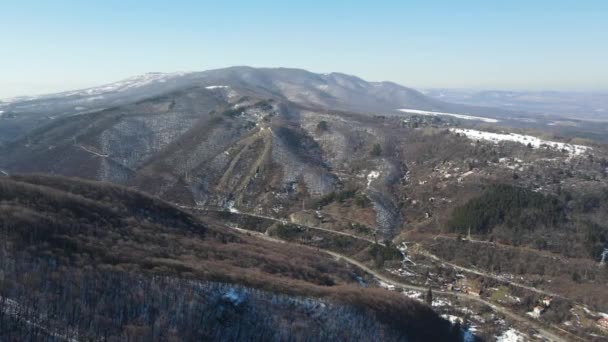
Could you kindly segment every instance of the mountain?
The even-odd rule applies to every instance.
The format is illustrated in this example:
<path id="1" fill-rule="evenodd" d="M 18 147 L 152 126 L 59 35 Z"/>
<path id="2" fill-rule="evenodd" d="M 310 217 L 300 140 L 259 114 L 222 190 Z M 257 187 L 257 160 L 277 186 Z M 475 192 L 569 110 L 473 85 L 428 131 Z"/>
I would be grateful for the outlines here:
<path id="1" fill-rule="evenodd" d="M 489 90 L 481 91 L 461 89 L 429 89 L 424 91 L 424 95 L 443 101 L 479 106 L 484 106 L 500 108 L 520 110 L 554 116 L 559 115 L 571 119 L 584 119 L 598 121 L 608 121 L 608 94 L 599 92 L 540 91 L 509 91 Z"/>
<path id="2" fill-rule="evenodd" d="M 196 217 L 162 201 L 138 192 L 114 185 L 46 176 L 0 177 L 0 224 L 2 231 L 0 274 L 0 339 L 46 341 L 65 340 L 217 340 L 250 338 L 280 340 L 287 336 L 300 339 L 399 340 L 413 341 L 450 339 L 450 324 L 424 305 L 387 291 L 362 288 L 357 281 L 357 272 L 308 248 L 267 241 L 236 232 L 218 223 Z"/>
<path id="3" fill-rule="evenodd" d="M 134 270 L 125 274 L 101 273 L 103 278 L 121 285 L 115 291 L 139 298 L 127 289 L 175 295 L 194 292 L 197 285 L 180 279 L 205 279 L 202 294 L 205 303 L 240 302 L 241 294 L 261 305 L 236 313 L 228 309 L 229 317 L 258 317 L 265 302 L 279 303 L 270 309 L 279 316 L 285 306 L 297 306 L 298 317 L 316 317 L 317 310 L 307 311 L 309 305 L 337 308 L 326 322 L 362 322 L 367 318 L 345 306 L 332 306 L 332 299 L 353 294 L 334 286 L 376 285 L 421 300 L 430 286 L 433 292 L 427 301 L 446 318 L 463 323 L 470 340 L 474 330 L 489 339 L 512 335 L 511 329 L 537 331 L 550 340 L 557 338 L 543 327 L 556 324 L 573 334 L 600 333 L 593 323 L 608 309 L 608 300 L 602 296 L 608 275 L 601 261 L 608 249 L 608 154 L 601 125 L 584 126 L 587 136 L 571 135 L 551 124 L 558 119 L 440 102 L 415 91 L 388 82 L 374 83 L 343 74 L 319 75 L 296 69 L 262 69 L 238 67 L 196 73 L 150 74 L 102 87 L 3 103 L 0 129 L 11 133 L 0 147 L 0 170 L 8 198 L 0 200 L 0 209 L 6 205 L 6 232 L 19 225 L 26 233 L 29 218 L 46 219 L 50 229 L 60 222 L 61 236 L 46 233 L 46 224 L 34 224 L 45 239 L 38 241 L 36 230 L 13 241 L 22 248 L 56 256 L 86 270 L 100 263 L 106 269 Z M 329 253 L 368 275 L 352 274 L 321 255 Z M 543 326 L 527 319 L 541 301 Z M 156 282 L 139 281 L 145 275 L 177 277 Z M 331 296 L 316 292 L 321 285 L 337 289 Z M 398 325 L 400 314 L 377 314 Z M 378 295 L 382 302 L 365 302 L 375 308 L 385 307 L 383 294 Z M 300 249 L 322 259 L 300 258 Z M 541 295 L 556 299 L 549 308 Z M 56 175 L 89 179 L 76 182 Z M 372 321 L 374 332 L 385 323 Z M 195 247 L 186 244 L 193 239 L 202 240 Z M 91 281 L 105 282 L 87 271 Z M 126 253 L 113 247 L 127 244 Z M 22 213 L 15 222 L 10 212 Z M 34 193 L 30 186 L 46 188 Z M 275 291 L 288 297 L 273 298 Z M 226 283 L 240 285 L 232 291 Z M 299 301 L 302 295 L 315 301 Z M 329 335 L 338 331 L 326 326 Z M 246 232 L 242 237 L 231 228 Z M 199 238 L 193 231 L 206 232 Z M 26 203 L 18 202 L 22 192 Z"/>
<path id="4" fill-rule="evenodd" d="M 316 74 L 300 69 L 234 67 L 193 73 L 151 73 L 100 87 L 36 97 L 14 99 L 1 104 L 0 131 L 5 146 L 0 146 L 0 170 L 11 172 L 40 172 L 100 180 L 135 186 L 173 202 L 190 205 L 224 207 L 231 206 L 261 213 L 286 214 L 294 206 L 313 206 L 318 199 L 349 187 L 357 189 L 368 197 L 378 214 L 377 223 L 384 238 L 390 238 L 401 221 L 399 211 L 403 200 L 395 189 L 396 183 L 407 171 L 397 152 L 390 153 L 392 134 L 379 114 L 398 117 L 405 115 L 398 109 L 457 111 L 468 109 L 480 112 L 481 108 L 466 108 L 433 100 L 414 90 L 389 82 L 367 82 L 357 77 L 338 73 Z M 369 182 L 365 179 L 371 168 L 384 170 L 377 181 Z M 384 155 L 373 155 L 371 151 L 375 145 L 388 150 Z M 318 129 L 329 123 L 330 129 Z"/>
<path id="5" fill-rule="evenodd" d="M 430 89 L 422 91 L 426 95 L 437 100 L 473 106 L 498 108 L 518 113 L 501 122 L 515 127 L 532 127 L 536 129 L 566 136 L 574 136 L 593 139 L 597 141 L 608 142 L 608 94 L 589 92 L 543 91 L 497 91 L 493 90 L 481 91 L 461 89 Z"/>
<path id="6" fill-rule="evenodd" d="M 232 67 L 228 68 L 201 72 L 177 73 L 150 73 L 126 79 L 122 81 L 93 88 L 34 97 L 22 97 L 0 101 L 0 142 L 12 140 L 31 130 L 56 119 L 120 106 L 174 91 L 195 87 L 214 89 L 228 87 L 242 95 L 252 93 L 258 96 L 289 101 L 304 106 L 325 109 L 378 114 L 395 113 L 398 108 L 405 108 L 449 112 L 491 115 L 508 113 L 507 111 L 444 103 L 426 96 L 415 90 L 390 82 L 367 82 L 357 77 L 339 73 L 317 74 L 298 69 L 271 68 Z"/>
<path id="7" fill-rule="evenodd" d="M 418 92 L 389 82 L 371 83 L 352 76 L 337 73 L 320 75 L 297 69 L 256 69 L 245 66 L 196 73 L 150 74 L 101 87 L 17 101 L 5 105 L 0 127 L 11 130 L 20 125 L 26 131 L 0 148 L 0 170 L 10 173 L 46 173 L 105 181 L 131 186 L 171 202 L 189 206 L 224 208 L 275 216 L 285 216 L 302 209 L 317 209 L 337 194 L 350 194 L 368 207 L 350 218 L 376 229 L 381 239 L 392 239 L 403 223 L 403 211 L 407 204 L 405 189 L 411 164 L 406 157 L 413 147 L 403 119 L 412 115 L 398 111 L 404 107 L 421 108 L 413 113 L 427 113 L 420 109 L 450 110 L 451 106 L 428 98 Z M 423 123 L 434 121 L 434 126 L 484 123 L 478 117 L 422 115 Z M 77 114 L 73 106 L 88 103 L 87 111 Z M 42 120 L 41 116 L 52 117 L 27 127 L 31 120 Z M 372 110 L 382 113 L 393 111 L 392 115 L 377 115 Z"/>

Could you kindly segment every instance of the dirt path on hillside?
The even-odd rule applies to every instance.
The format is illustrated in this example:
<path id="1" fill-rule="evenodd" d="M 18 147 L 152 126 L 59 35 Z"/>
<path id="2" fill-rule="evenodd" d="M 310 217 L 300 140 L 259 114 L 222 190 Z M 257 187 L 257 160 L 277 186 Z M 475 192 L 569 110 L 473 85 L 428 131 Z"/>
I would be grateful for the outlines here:
<path id="1" fill-rule="evenodd" d="M 268 216 L 249 213 L 237 212 L 220 209 L 198 208 L 194 207 L 178 206 L 181 208 L 200 211 L 224 212 L 229 213 L 236 215 L 240 215 L 259 218 L 265 219 L 273 221 L 280 223 L 285 224 L 289 223 L 295 226 L 313 230 L 322 231 L 338 235 L 346 236 L 355 239 L 363 241 L 374 244 L 376 242 L 372 239 L 345 232 L 342 232 L 320 227 L 311 226 L 302 224 L 293 223 L 286 219 L 279 219 L 272 217 Z M 385 245 L 382 243 L 378 242 L 379 245 Z"/>

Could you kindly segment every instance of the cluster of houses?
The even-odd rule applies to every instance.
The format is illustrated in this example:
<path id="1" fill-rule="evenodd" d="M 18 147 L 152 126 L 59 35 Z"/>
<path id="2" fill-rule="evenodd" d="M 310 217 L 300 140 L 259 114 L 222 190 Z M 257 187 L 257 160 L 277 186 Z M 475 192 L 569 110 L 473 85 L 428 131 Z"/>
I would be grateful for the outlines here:
<path id="1" fill-rule="evenodd" d="M 467 280 L 465 276 L 459 273 L 458 273 L 455 280 L 448 284 L 447 285 L 447 290 L 450 291 L 460 292 L 476 296 L 481 296 L 482 292 L 481 288 L 472 282 Z"/>
<path id="2" fill-rule="evenodd" d="M 546 296 L 540 300 L 539 301 L 535 306 L 532 311 L 527 313 L 530 316 L 534 318 L 539 318 L 550 306 L 552 301 L 551 297 Z"/>

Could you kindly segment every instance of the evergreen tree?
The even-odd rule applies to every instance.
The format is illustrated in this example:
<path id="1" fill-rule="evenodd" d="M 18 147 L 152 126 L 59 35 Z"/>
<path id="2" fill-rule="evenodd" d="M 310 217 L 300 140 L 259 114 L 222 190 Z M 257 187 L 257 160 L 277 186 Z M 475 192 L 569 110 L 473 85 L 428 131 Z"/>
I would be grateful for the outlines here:
<path id="1" fill-rule="evenodd" d="M 377 157 L 381 155 L 382 153 L 382 148 L 379 143 L 378 145 L 377 142 L 375 145 L 374 143 L 371 153 L 372 156 Z"/>

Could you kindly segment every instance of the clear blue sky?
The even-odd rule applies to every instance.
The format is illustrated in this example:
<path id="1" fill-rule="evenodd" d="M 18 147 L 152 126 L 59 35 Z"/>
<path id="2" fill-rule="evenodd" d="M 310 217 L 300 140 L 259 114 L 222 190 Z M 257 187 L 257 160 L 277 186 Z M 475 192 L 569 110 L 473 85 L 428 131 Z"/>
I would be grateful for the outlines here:
<path id="1" fill-rule="evenodd" d="M 461 87 L 491 89 L 554 89 L 608 91 L 608 1 L 579 0 L 565 1 L 526 0 L 442 1 L 243 1 L 157 1 L 153 0 L 47 1 L 13 0 L 0 3 L 0 97 L 56 91 L 95 85 L 150 71 L 190 71 L 238 65 L 298 67 L 317 72 L 338 71 L 357 75 L 369 80 L 389 80 L 415 87 Z"/>

